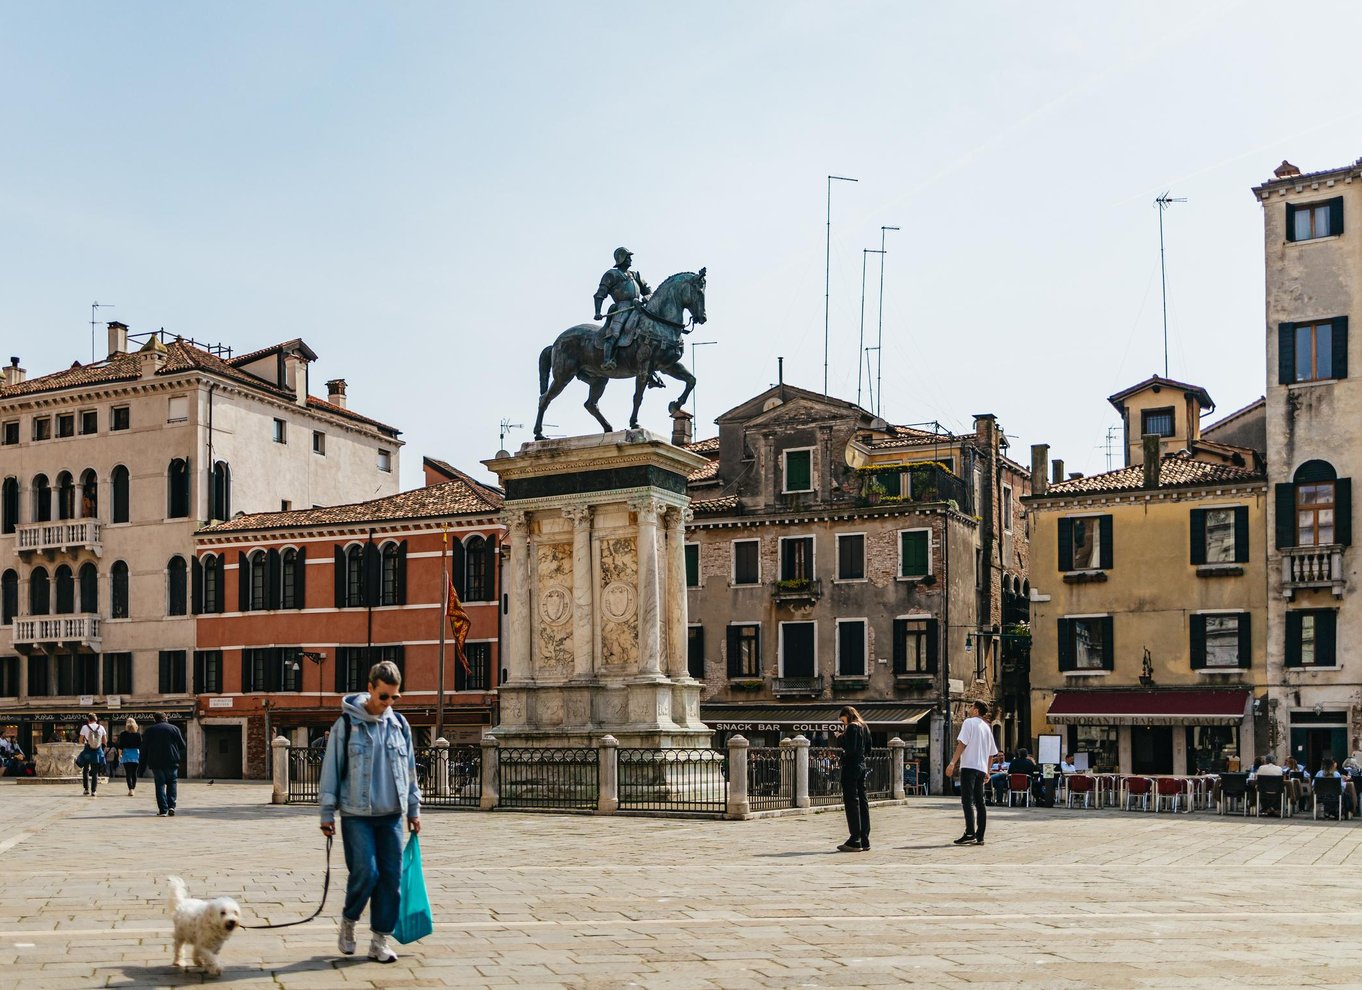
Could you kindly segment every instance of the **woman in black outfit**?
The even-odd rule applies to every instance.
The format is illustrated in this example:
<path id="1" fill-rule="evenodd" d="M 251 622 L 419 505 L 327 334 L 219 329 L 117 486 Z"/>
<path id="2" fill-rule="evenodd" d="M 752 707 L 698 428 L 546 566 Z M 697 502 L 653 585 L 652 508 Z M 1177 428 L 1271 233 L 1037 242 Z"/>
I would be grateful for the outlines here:
<path id="1" fill-rule="evenodd" d="M 871 737 L 868 728 L 855 707 L 847 706 L 840 709 L 839 718 L 845 728 L 837 735 L 842 752 L 841 763 L 841 784 L 850 838 L 836 848 L 841 852 L 870 851 L 870 821 L 866 785 L 866 769 L 871 747 Z"/>
<path id="2" fill-rule="evenodd" d="M 136 720 L 128 718 L 125 724 L 125 729 L 119 735 L 117 741 L 117 747 L 121 751 L 122 763 L 126 778 L 129 796 L 134 795 L 139 766 L 142 740 Z"/>

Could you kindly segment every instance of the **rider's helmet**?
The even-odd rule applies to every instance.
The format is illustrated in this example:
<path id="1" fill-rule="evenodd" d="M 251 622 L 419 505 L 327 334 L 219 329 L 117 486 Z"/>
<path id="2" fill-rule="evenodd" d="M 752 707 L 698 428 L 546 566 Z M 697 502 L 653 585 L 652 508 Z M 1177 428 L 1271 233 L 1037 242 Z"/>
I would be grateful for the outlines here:
<path id="1" fill-rule="evenodd" d="M 617 265 L 623 263 L 628 259 L 632 257 L 632 252 L 628 249 L 622 246 L 615 249 L 613 254 L 614 260 Z"/>

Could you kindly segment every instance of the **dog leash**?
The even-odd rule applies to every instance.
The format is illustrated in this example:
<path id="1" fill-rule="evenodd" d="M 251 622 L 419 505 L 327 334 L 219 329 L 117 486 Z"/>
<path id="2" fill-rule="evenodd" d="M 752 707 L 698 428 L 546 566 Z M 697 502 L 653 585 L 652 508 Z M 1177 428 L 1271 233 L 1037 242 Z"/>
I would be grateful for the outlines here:
<path id="1" fill-rule="evenodd" d="M 316 910 L 310 915 L 303 919 L 284 923 L 251 925 L 241 924 L 242 928 L 259 930 L 289 927 L 306 923 L 318 917 L 324 908 L 329 891 L 331 876 L 331 853 L 333 841 L 333 836 L 329 835 L 326 838 L 326 868 L 321 902 Z"/>

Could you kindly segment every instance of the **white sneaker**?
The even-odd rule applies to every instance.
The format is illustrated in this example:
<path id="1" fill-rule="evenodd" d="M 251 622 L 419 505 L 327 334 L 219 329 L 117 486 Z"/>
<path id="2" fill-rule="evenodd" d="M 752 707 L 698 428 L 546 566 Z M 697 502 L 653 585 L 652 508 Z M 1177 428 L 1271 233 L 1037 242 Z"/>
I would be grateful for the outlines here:
<path id="1" fill-rule="evenodd" d="M 398 955 L 389 943 L 389 935 L 377 933 L 373 933 L 368 954 L 369 959 L 382 963 L 391 963 L 397 961 Z"/>
<path id="2" fill-rule="evenodd" d="M 355 927 L 356 922 L 346 918 L 342 915 L 340 922 L 338 940 L 338 949 L 342 954 L 351 955 L 356 952 Z"/>

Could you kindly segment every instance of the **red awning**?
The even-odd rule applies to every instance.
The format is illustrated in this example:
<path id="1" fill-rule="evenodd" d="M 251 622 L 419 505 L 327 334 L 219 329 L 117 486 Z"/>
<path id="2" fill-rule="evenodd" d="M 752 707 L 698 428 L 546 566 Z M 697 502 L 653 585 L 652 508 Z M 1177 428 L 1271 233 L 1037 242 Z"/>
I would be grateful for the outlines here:
<path id="1" fill-rule="evenodd" d="M 1174 690 L 1106 691 L 1061 690 L 1056 692 L 1047 716 L 1052 724 L 1145 725 L 1160 724 L 1207 725 L 1236 725 L 1250 712 L 1251 694 L 1248 690 Z"/>

